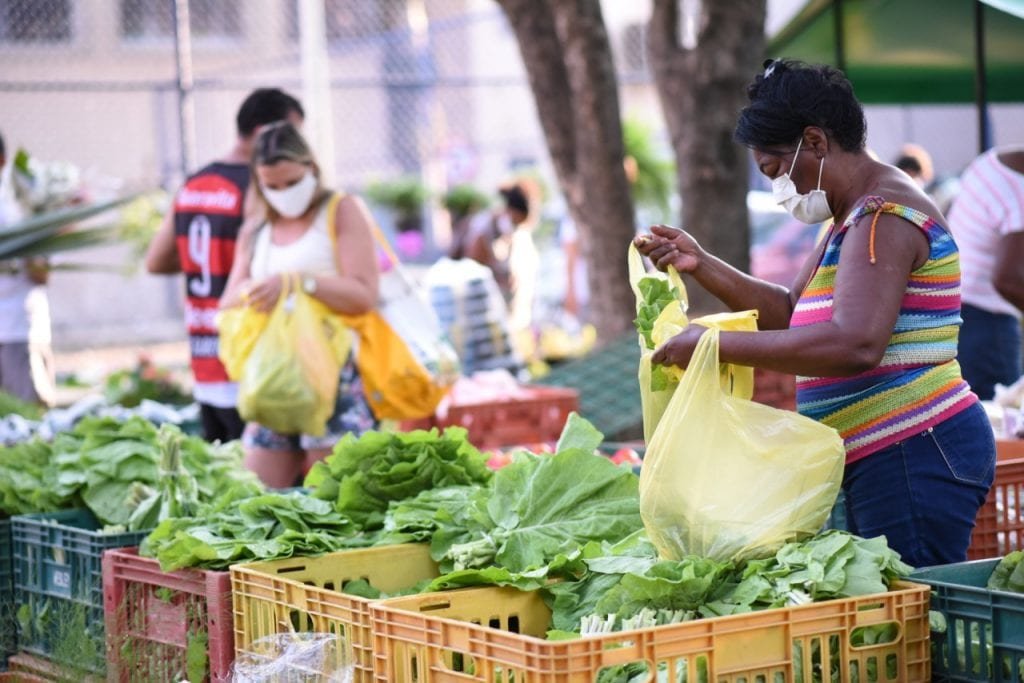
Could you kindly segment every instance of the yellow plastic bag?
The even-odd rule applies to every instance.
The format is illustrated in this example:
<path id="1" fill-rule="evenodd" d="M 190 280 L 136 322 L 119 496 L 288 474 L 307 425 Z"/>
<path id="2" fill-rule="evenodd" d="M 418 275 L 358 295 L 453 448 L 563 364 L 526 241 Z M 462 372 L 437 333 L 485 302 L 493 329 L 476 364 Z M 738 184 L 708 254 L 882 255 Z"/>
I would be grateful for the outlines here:
<path id="1" fill-rule="evenodd" d="M 288 277 L 279 299 L 244 363 L 239 380 L 238 410 L 241 416 L 282 434 L 304 434 L 321 437 L 335 405 L 341 365 L 351 350 L 352 334 L 325 305 L 304 293 L 298 285 L 297 276 Z"/>
<path id="2" fill-rule="evenodd" d="M 217 325 L 219 333 L 218 355 L 225 368 L 229 378 L 234 381 L 238 381 L 242 374 L 245 364 L 256 342 L 266 327 L 269 315 L 247 306 L 236 306 L 217 313 Z"/>
<path id="3" fill-rule="evenodd" d="M 692 359 L 646 449 L 640 480 L 641 513 L 647 532 L 664 559 L 677 559 L 690 554 L 725 561 L 768 556 L 792 538 L 815 534 L 825 522 L 835 502 L 842 479 L 845 455 L 842 439 L 835 430 L 799 414 L 763 405 L 723 392 L 718 359 L 719 330 L 711 327 L 701 338 Z"/>
<path id="4" fill-rule="evenodd" d="M 691 322 L 687 316 L 688 301 L 685 286 L 679 274 L 671 266 L 668 273 L 645 271 L 639 251 L 630 243 L 628 257 L 630 283 L 636 297 L 638 316 L 644 299 L 641 286 L 642 279 L 663 279 L 675 295 L 677 303 L 666 306 L 656 318 L 651 331 L 652 344 L 648 345 L 647 341 L 642 334 L 638 335 L 641 354 L 638 371 L 645 440 L 649 442 L 685 370 L 675 366 L 661 366 L 657 370 L 652 367 L 651 358 L 655 350 L 685 329 Z M 694 319 L 691 323 L 733 331 L 756 331 L 757 312 L 752 310 L 709 315 Z M 753 395 L 753 368 L 724 363 L 720 369 L 722 387 L 732 395 L 748 399 Z M 655 382 L 656 373 L 661 373 L 661 378 Z"/>

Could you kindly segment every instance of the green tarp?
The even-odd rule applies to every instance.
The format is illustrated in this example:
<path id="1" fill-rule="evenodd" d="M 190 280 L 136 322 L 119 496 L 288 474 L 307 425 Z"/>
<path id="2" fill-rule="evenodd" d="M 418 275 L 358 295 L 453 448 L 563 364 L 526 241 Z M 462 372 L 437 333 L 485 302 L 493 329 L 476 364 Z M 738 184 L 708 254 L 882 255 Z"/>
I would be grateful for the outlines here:
<path id="1" fill-rule="evenodd" d="M 774 57 L 792 57 L 815 63 L 837 64 L 835 5 L 841 6 L 844 68 L 861 102 L 876 104 L 945 103 L 975 103 L 975 4 L 973 0 L 840 0 L 811 0 L 786 27 L 769 40 L 768 55 Z M 984 11 L 984 48 L 988 102 L 1024 102 L 1024 0 L 986 0 Z"/>

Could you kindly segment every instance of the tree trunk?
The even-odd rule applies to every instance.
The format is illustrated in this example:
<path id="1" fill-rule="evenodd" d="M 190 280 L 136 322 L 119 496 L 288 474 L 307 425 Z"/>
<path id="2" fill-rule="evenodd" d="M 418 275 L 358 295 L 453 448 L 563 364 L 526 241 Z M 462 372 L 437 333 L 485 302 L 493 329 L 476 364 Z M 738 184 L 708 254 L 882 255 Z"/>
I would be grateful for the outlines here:
<path id="1" fill-rule="evenodd" d="M 636 310 L 628 279 L 625 251 L 634 233 L 633 208 L 623 164 L 623 148 L 617 83 L 610 45 L 598 0 L 498 0 L 516 35 L 551 158 L 581 238 L 591 292 L 590 306 L 600 339 L 610 340 L 629 329 Z"/>
<path id="2" fill-rule="evenodd" d="M 678 187 L 682 203 L 682 226 L 709 251 L 741 270 L 749 271 L 750 230 L 746 199 L 748 188 L 748 153 L 733 141 L 732 136 L 737 114 L 746 103 L 746 87 L 757 70 L 764 52 L 764 25 L 766 0 L 701 1 L 696 47 L 684 48 L 678 41 L 680 20 L 678 0 L 655 0 L 648 28 L 648 45 L 650 61 L 673 148 L 677 157 Z M 694 311 L 722 310 L 722 304 L 695 285 L 688 291 Z"/>

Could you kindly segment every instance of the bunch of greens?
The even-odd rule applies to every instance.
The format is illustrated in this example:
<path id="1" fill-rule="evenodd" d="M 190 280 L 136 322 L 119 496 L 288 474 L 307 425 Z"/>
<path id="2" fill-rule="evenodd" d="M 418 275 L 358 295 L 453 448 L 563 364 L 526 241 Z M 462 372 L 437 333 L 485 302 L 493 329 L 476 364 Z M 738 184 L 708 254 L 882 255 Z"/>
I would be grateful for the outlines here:
<path id="1" fill-rule="evenodd" d="M 0 417 L 4 417 L 10 415 L 18 415 L 30 420 L 39 420 L 43 415 L 45 411 L 42 407 L 34 403 L 27 402 L 5 391 L 0 390 Z"/>
<path id="2" fill-rule="evenodd" d="M 165 452 L 160 442 L 174 443 L 179 464 L 169 463 L 179 478 L 186 474 L 195 479 L 196 496 L 199 501 L 208 501 L 234 487 L 253 495 L 262 490 L 255 476 L 241 467 L 241 451 L 236 444 L 211 445 L 197 437 L 184 436 L 176 426 L 166 424 L 159 428 L 138 416 L 122 422 L 109 418 L 85 418 L 73 430 L 59 434 L 52 443 L 49 467 L 55 473 L 52 494 L 65 500 L 78 496 L 102 524 L 127 528 L 141 503 L 161 484 L 169 484 L 160 464 Z"/>
<path id="3" fill-rule="evenodd" d="M 228 495 L 211 504 L 201 507 L 195 516 L 164 519 L 140 546 L 140 554 L 158 559 L 163 570 L 170 571 L 185 567 L 202 567 L 210 569 L 222 569 L 239 562 L 321 554 L 360 544 L 355 526 L 344 516 L 335 511 L 330 503 L 296 491 L 287 493 L 270 493 L 256 496 L 234 497 Z"/>
<path id="4" fill-rule="evenodd" d="M 1024 593 L 1024 551 L 1018 550 L 1008 554 L 1000 560 L 987 582 L 987 588 L 991 589 L 1011 592 Z"/>
<path id="5" fill-rule="evenodd" d="M 130 499 L 135 504 L 127 525 L 128 530 L 145 530 L 154 528 L 161 520 L 195 515 L 198 504 L 198 490 L 195 478 L 183 467 L 180 450 L 182 441 L 182 433 L 168 428 L 161 428 L 158 437 L 161 456 L 158 481 L 153 489 L 137 482 L 130 491 Z"/>
<path id="6" fill-rule="evenodd" d="M 670 305 L 679 301 L 679 294 L 676 289 L 672 288 L 667 278 L 655 276 L 647 276 L 640 279 L 637 285 L 643 300 L 637 300 L 637 316 L 634 321 L 637 331 L 643 336 L 647 349 L 652 350 L 656 347 L 652 335 L 654 324 L 664 309 Z"/>
<path id="7" fill-rule="evenodd" d="M 368 432 L 359 437 L 348 434 L 336 445 L 331 456 L 311 468 L 304 485 L 313 490 L 312 496 L 333 503 L 336 510 L 367 531 L 382 529 L 390 502 L 413 498 L 423 491 L 449 486 L 484 484 L 491 478 L 491 472 L 486 465 L 486 457 L 466 440 L 466 429 L 450 427 L 440 435 L 436 429 L 398 434 Z"/>
<path id="8" fill-rule="evenodd" d="M 103 389 L 105 397 L 109 403 L 129 407 L 138 407 L 143 400 L 152 400 L 163 404 L 179 406 L 192 402 L 192 396 L 176 383 L 167 369 L 156 366 L 149 358 L 141 356 L 135 368 L 122 370 L 109 374 L 105 380 Z"/>
<path id="9" fill-rule="evenodd" d="M 39 439 L 34 439 L 0 449 L 0 515 L 17 515 L 43 511 L 47 512 L 74 506 L 77 500 L 75 491 L 58 490 L 56 483 L 56 472 L 51 466 L 52 450 L 49 444 Z"/>
<path id="10" fill-rule="evenodd" d="M 495 473 L 490 485 L 470 495 L 466 505 L 444 508 L 431 542 L 431 552 L 444 571 L 485 568 L 493 565 L 514 572 L 525 572 L 545 566 L 558 555 L 593 540 L 617 541 L 643 527 L 639 512 L 638 478 L 629 469 L 619 467 L 606 458 L 593 454 L 603 437 L 591 424 L 572 414 L 553 455 L 535 455 L 524 451 L 515 455 L 512 462 Z"/>
<path id="11" fill-rule="evenodd" d="M 773 557 L 734 565 L 691 556 L 678 561 L 658 561 L 652 545 L 632 539 L 617 546 L 586 545 L 581 556 L 587 571 L 579 580 L 554 584 L 545 588 L 553 611 L 552 624 L 558 638 L 574 633 L 591 634 L 810 603 L 825 600 L 886 592 L 890 583 L 911 571 L 887 545 L 884 536 L 866 540 L 834 529 L 804 541 L 785 544 Z"/>

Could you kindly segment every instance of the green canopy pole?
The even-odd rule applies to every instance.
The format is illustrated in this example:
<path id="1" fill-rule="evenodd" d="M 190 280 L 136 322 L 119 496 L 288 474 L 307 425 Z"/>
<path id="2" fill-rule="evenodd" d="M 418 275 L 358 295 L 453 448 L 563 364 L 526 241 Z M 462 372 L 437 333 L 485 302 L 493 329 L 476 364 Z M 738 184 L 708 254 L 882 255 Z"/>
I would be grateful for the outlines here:
<path id="1" fill-rule="evenodd" d="M 833 11 L 835 46 L 835 67 L 845 73 L 845 55 L 844 32 L 843 4 L 842 0 L 833 0 Z"/>
<path id="2" fill-rule="evenodd" d="M 980 0 L 974 1 L 975 47 L 975 97 L 977 106 L 978 124 L 978 140 L 979 154 L 984 152 L 989 146 L 990 136 L 988 123 L 985 51 L 984 18 L 984 3 Z"/>

